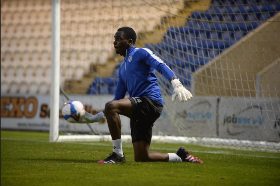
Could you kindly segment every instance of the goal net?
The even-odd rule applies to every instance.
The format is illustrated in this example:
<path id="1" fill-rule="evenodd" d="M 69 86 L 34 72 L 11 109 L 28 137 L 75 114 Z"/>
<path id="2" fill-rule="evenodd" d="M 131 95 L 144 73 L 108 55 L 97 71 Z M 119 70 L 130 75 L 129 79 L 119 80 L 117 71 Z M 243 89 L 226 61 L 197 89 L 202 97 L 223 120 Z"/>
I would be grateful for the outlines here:
<path id="1" fill-rule="evenodd" d="M 122 61 L 122 57 L 115 54 L 113 47 L 114 34 L 118 28 L 125 26 L 133 27 L 137 34 L 136 48 L 149 48 L 167 64 L 179 78 L 186 88 L 192 92 L 195 98 L 185 103 L 171 101 L 172 86 L 162 75 L 157 72 L 158 80 L 164 100 L 164 109 L 160 118 L 156 121 L 153 131 L 153 141 L 190 143 L 220 147 L 262 149 L 280 151 L 280 62 L 280 4 L 279 0 L 157 0 L 153 1 L 143 0 L 136 1 L 122 0 L 60 0 L 60 68 L 59 83 L 71 99 L 80 101 L 84 103 L 87 111 L 94 114 L 103 109 L 106 102 L 113 99 L 118 73 L 118 68 Z M 52 128 L 51 133 L 58 134 L 52 141 L 83 140 L 111 140 L 106 120 L 93 124 L 70 124 L 60 119 L 59 125 Z M 123 139 L 130 141 L 129 119 L 121 116 Z M 61 94 L 59 101 L 59 109 L 67 101 Z"/>

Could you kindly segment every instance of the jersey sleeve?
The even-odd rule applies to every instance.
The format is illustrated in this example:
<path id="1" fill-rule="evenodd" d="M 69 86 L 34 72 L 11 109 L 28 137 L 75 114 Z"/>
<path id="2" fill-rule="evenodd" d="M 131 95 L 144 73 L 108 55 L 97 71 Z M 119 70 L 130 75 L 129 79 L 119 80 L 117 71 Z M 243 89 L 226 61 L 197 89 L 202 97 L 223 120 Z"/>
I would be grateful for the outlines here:
<path id="1" fill-rule="evenodd" d="M 120 72 L 119 70 L 118 80 L 115 93 L 115 96 L 113 100 L 116 100 L 123 99 L 125 95 L 127 90 L 126 91 L 126 87 L 121 77 Z"/>
<path id="2" fill-rule="evenodd" d="M 176 77 L 176 76 L 172 70 L 157 56 L 149 49 L 145 48 L 143 48 L 142 53 L 142 58 L 146 63 L 147 64 L 155 69 L 162 74 L 163 74 L 164 77 L 170 81 L 171 81 L 172 78 Z"/>

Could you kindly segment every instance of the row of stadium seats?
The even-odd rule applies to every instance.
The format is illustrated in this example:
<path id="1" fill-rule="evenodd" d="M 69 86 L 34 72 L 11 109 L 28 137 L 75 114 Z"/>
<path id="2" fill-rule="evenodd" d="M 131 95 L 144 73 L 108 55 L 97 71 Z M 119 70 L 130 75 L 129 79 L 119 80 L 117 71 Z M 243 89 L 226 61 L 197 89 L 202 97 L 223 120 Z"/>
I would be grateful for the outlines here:
<path id="1" fill-rule="evenodd" d="M 268 20 L 280 10 L 280 6 L 279 1 L 273 0 L 258 0 L 254 1 L 248 0 L 214 0 L 211 7 L 205 11 L 192 12 L 190 18 L 186 20 L 186 25 L 182 27 L 172 27 L 167 30 L 162 42 L 155 44 L 151 43 L 144 46 L 149 48 L 162 58 L 180 79 L 185 86 L 190 87 L 191 85 L 191 72 L 194 72 L 214 58 L 218 56 L 225 50 L 264 22 Z M 114 93 L 109 91 L 111 90 L 113 86 L 106 88 L 107 83 L 99 83 L 102 82 L 107 82 L 106 78 L 97 77 L 89 87 L 88 94 Z M 166 90 L 168 92 L 172 92 L 170 89 L 170 83 L 165 81 L 164 77 L 159 75 L 159 81 Z"/>
<path id="2" fill-rule="evenodd" d="M 39 66 L 39 65 L 35 67 L 31 66 L 25 66 L 27 67 L 21 66 L 13 67 L 15 66 L 10 65 L 6 67 L 1 64 L 1 77 L 4 79 L 10 79 L 18 82 L 23 80 L 28 81 L 36 81 L 40 82 L 44 79 L 50 80 L 51 74 L 51 67 L 49 66 L 43 67 L 45 66 Z"/>
<path id="3" fill-rule="evenodd" d="M 50 86 L 49 81 L 45 82 L 38 83 L 36 82 L 28 82 L 24 81 L 18 82 L 13 81 L 9 82 L 5 81 L 1 81 L 1 94 L 19 94 L 23 95 L 27 94 L 31 94 L 35 95 L 40 94 L 49 94 L 50 92 Z"/>
<path id="4" fill-rule="evenodd" d="M 90 21 L 86 22 L 76 21 L 63 21 L 61 24 L 61 37 L 73 36 L 73 38 L 79 35 L 86 37 L 90 36 L 91 37 L 103 37 L 109 35 L 112 37 L 112 34 L 120 27 L 124 25 L 132 25 L 133 28 L 139 32 L 143 30 L 151 30 L 154 26 L 157 21 L 158 20 L 152 19 L 147 20 L 143 19 L 129 19 L 125 20 L 121 20 L 117 21 L 109 20 L 105 22 L 103 21 Z M 6 24 L 2 22 L 1 27 L 1 35 L 9 38 L 18 37 L 51 37 L 51 24 L 44 22 L 26 23 L 28 24 L 22 23 L 16 23 L 14 24 L 9 22 Z"/>
<path id="5" fill-rule="evenodd" d="M 5 65 L 6 66 L 11 65 L 15 66 L 20 65 L 26 66 L 30 65 L 35 66 L 39 64 L 44 66 L 52 64 L 51 63 L 51 52 L 49 51 L 40 51 L 36 50 L 32 51 L 25 50 L 26 51 L 8 51 L 4 52 L 3 50 L 1 57 L 1 65 Z"/>
<path id="6" fill-rule="evenodd" d="M 65 80 L 76 79 L 81 79 L 85 73 L 87 73 L 91 64 L 105 64 L 109 56 L 113 51 L 113 35 L 117 28 L 125 25 L 129 25 L 139 32 L 142 31 L 152 31 L 156 24 L 160 22 L 161 16 L 166 15 L 166 11 L 175 15 L 183 5 L 183 1 L 177 1 L 170 5 L 170 1 L 166 0 L 150 1 L 152 2 L 121 0 L 112 1 L 110 0 L 90 1 L 83 0 L 83 2 L 76 3 L 75 1 L 61 1 L 61 73 L 61 85 Z M 1 76 L 3 81 L 10 87 L 10 83 L 14 82 L 20 84 L 22 80 L 28 84 L 35 80 L 39 84 L 45 81 L 50 81 L 50 75 L 49 70 L 45 70 L 51 66 L 51 1 L 39 0 L 27 0 L 23 1 L 15 0 L 11 1 L 7 0 L 1 0 Z M 8 88 L 7 93 L 12 92 L 17 92 L 12 88 Z"/>
<path id="7" fill-rule="evenodd" d="M 18 10 L 12 11 L 6 11 L 1 7 L 1 22 L 5 22 L 13 24 L 22 23 L 20 24 L 35 23 L 40 22 L 51 23 L 51 10 L 26 10 L 16 11 Z M 2 11 L 3 9 L 4 11 Z"/>
<path id="8" fill-rule="evenodd" d="M 166 0 L 146 1 L 137 1 L 125 0 L 127 1 L 121 0 L 113 0 L 115 1 L 109 0 L 93 0 L 95 1 L 89 0 L 84 0 L 82 4 L 81 2 L 79 5 L 79 8 L 83 8 L 88 7 L 86 8 L 94 9 L 103 8 L 104 10 L 108 8 L 114 7 L 118 8 L 131 7 L 135 7 L 146 6 L 147 8 L 152 7 L 157 7 L 161 5 L 169 5 L 170 7 L 170 0 Z M 69 9 L 74 9 L 74 11 L 77 7 L 78 6 L 73 6 L 73 4 L 68 2 L 62 2 L 61 6 L 64 8 Z M 184 1 L 172 1 L 172 7 L 184 6 L 183 5 Z M 190 1 L 192 0 L 188 0 L 186 1 Z"/>
<path id="9" fill-rule="evenodd" d="M 108 77 L 96 77 L 91 84 L 87 92 L 87 94 L 114 94 L 114 92 L 116 88 L 117 80 L 118 79 L 119 67 L 121 65 L 117 65 L 114 70 L 112 74 L 112 76 Z"/>
<path id="10" fill-rule="evenodd" d="M 164 41 L 163 43 L 171 47 L 179 42 L 178 47 L 180 48 L 185 45 L 185 48 L 194 46 L 200 46 L 199 42 L 203 41 L 211 43 L 216 42 L 220 42 L 224 43 L 229 42 L 235 42 L 241 39 L 248 32 L 239 31 L 229 32 L 217 32 L 215 31 L 209 32 L 202 30 L 196 33 L 190 32 L 191 33 L 185 35 L 184 32 L 179 31 L 183 28 L 178 30 L 177 34 L 174 35 L 174 30 L 177 31 L 175 29 L 169 30 L 170 32 L 165 36 L 163 40 Z M 216 48 L 220 48 L 218 47 L 213 47 Z M 210 45 L 209 43 L 208 46 Z M 208 48 L 210 47 L 205 47 Z"/>
<path id="11" fill-rule="evenodd" d="M 249 31 L 253 29 L 254 29 L 274 15 L 274 13 L 264 13 L 260 14 L 239 14 L 235 16 L 227 15 L 223 16 L 221 20 L 220 21 L 219 16 L 213 16 L 211 20 L 203 19 L 193 20 L 195 19 L 189 19 L 186 23 L 186 25 L 184 29 L 188 32 L 197 32 L 201 30 L 208 31 Z"/>
<path id="12" fill-rule="evenodd" d="M 51 52 L 49 51 L 39 51 L 35 50 L 33 51 L 18 51 L 12 52 L 8 51 L 6 52 L 2 52 L 1 59 L 1 65 L 6 66 L 12 65 L 13 66 L 35 66 L 39 65 L 42 66 L 46 66 L 51 65 Z M 85 50 L 78 52 L 75 50 L 69 49 L 71 50 L 62 50 L 60 57 L 61 59 L 61 66 L 69 66 L 73 67 L 82 66 L 86 69 L 88 69 L 89 65 L 92 64 L 104 64 L 108 58 L 109 52 L 105 50 L 101 51 L 102 50 Z"/>
<path id="13" fill-rule="evenodd" d="M 277 0 L 213 0 L 212 5 L 212 6 L 216 6 L 225 5 L 223 6 L 232 5 L 244 5 L 253 4 L 264 3 L 273 2 L 277 2 Z"/>
<path id="14" fill-rule="evenodd" d="M 97 21 L 104 20 L 102 21 L 112 20 L 117 21 L 121 19 L 123 20 L 132 19 L 143 19 L 148 20 L 153 18 L 154 19 L 158 19 L 162 16 L 165 15 L 166 12 L 171 13 L 177 13 L 179 7 L 173 8 L 167 5 L 158 5 L 157 8 L 155 7 L 144 5 L 146 6 L 141 6 L 133 7 L 129 6 L 119 7 L 111 7 L 96 9 L 92 9 L 87 7 L 85 8 L 70 10 L 72 9 L 65 9 L 62 7 L 61 15 L 61 19 L 62 21 L 66 20 L 77 21 L 89 21 L 93 19 Z M 142 13 L 145 12 L 145 14 Z"/>
<path id="15" fill-rule="evenodd" d="M 61 25 L 61 34 L 62 36 L 71 35 L 84 35 L 101 36 L 110 34 L 114 33 L 117 29 L 125 25 L 130 25 L 138 31 L 136 32 L 145 31 L 151 31 L 155 25 L 159 22 L 159 19 L 153 19 L 155 18 L 147 19 L 140 18 L 136 19 L 137 18 L 133 19 L 126 19 L 115 20 L 111 19 L 104 22 L 104 20 L 100 21 L 63 21 Z"/>
<path id="16" fill-rule="evenodd" d="M 75 22 L 91 22 L 93 21 L 100 24 L 99 22 L 110 21 L 114 24 L 125 21 L 134 20 L 143 20 L 147 21 L 152 20 L 160 20 L 160 17 L 165 15 L 167 11 L 168 13 L 174 14 L 178 12 L 178 7 L 173 8 L 169 6 L 165 5 L 161 5 L 156 8 L 151 6 L 125 7 L 114 7 L 103 9 L 90 9 L 87 7 L 83 9 L 77 9 L 73 10 L 63 9 L 62 7 L 61 14 L 61 22 L 68 21 Z M 29 24 L 44 23 L 51 24 L 51 10 L 23 10 L 21 11 L 1 11 L 1 23 L 5 22 L 11 24 Z M 142 13 L 145 12 L 145 14 Z"/>
<path id="17" fill-rule="evenodd" d="M 34 81 L 38 83 L 43 82 L 50 82 L 51 78 L 51 67 L 49 66 L 42 66 L 38 65 L 34 67 L 35 66 L 25 66 L 27 67 L 21 66 L 17 66 L 15 67 L 11 65 L 6 67 L 2 65 L 1 66 L 1 78 L 2 80 L 6 80 L 8 82 L 12 81 L 19 82 L 23 81 L 28 82 L 34 82 Z M 62 80 L 72 80 L 70 79 L 80 80 L 83 76 L 85 72 L 85 69 L 81 66 L 74 67 L 70 66 L 63 66 L 65 67 L 61 67 L 61 76 Z"/>
<path id="18" fill-rule="evenodd" d="M 46 10 L 51 11 L 51 1 L 39 0 L 26 0 L 22 1 L 12 0 L 5 0 L 1 1 L 1 11 L 14 11 L 31 10 Z"/>
<path id="19" fill-rule="evenodd" d="M 198 47 L 219 49 L 223 49 L 233 44 L 244 36 L 247 32 L 238 31 L 236 32 L 206 32 L 203 30 L 199 31 L 201 32 L 195 33 L 191 33 L 187 35 L 181 34 L 177 34 L 172 37 L 165 36 L 162 43 L 161 44 L 157 44 L 159 48 L 163 48 L 168 49 L 169 47 L 171 51 L 174 46 L 182 50 L 186 50 L 186 48 L 193 48 Z"/>
<path id="20" fill-rule="evenodd" d="M 216 56 L 239 40 L 249 32 L 254 29 L 273 16 L 276 12 L 268 12 L 253 14 L 242 14 L 234 15 L 222 14 L 218 15 L 214 14 L 211 18 L 204 15 L 204 13 L 210 10 L 198 13 L 195 20 L 194 18 L 194 14 L 186 21 L 186 26 L 177 28 L 178 27 L 169 28 L 164 38 L 163 42 L 156 44 L 147 44 L 146 47 L 150 48 L 160 54 L 164 55 L 165 51 L 169 51 L 174 56 L 164 56 L 166 61 L 170 61 L 176 64 L 180 67 L 189 67 L 194 71 L 203 65 L 207 63 Z"/>
<path id="21" fill-rule="evenodd" d="M 191 16 L 196 16 L 187 21 L 186 25 L 189 25 L 193 27 L 192 25 L 197 25 L 199 21 L 202 22 L 207 22 L 207 21 L 212 23 L 225 22 L 223 23 L 235 22 L 239 23 L 250 22 L 262 22 L 272 17 L 275 13 L 276 12 L 262 12 L 264 13 L 259 13 L 241 14 L 227 14 L 223 16 L 218 14 L 213 14 L 210 16 L 204 14 L 204 15 L 199 14 L 193 15 Z"/>
<path id="22" fill-rule="evenodd" d="M 61 37 L 61 47 L 65 50 L 80 50 L 78 51 L 85 50 L 98 50 L 111 52 L 113 49 L 113 36 L 111 35 L 101 36 L 79 35 L 74 35 L 76 36 L 71 36 Z M 51 51 L 51 37 L 45 37 L 39 36 L 41 37 L 2 37 L 1 40 L 1 51 L 4 52 L 13 52 L 20 51 L 18 52 L 27 51 L 35 51 L 33 50 L 42 51 Z"/>
<path id="23" fill-rule="evenodd" d="M 47 22 L 42 22 L 30 23 L 26 24 L 22 23 L 13 24 L 9 22 L 6 24 L 2 22 L 1 27 L 1 35 L 7 37 L 39 37 L 39 36 L 43 37 L 47 37 L 51 36 L 51 24 L 45 23 Z"/>
<path id="24" fill-rule="evenodd" d="M 11 51 L 9 52 L 16 51 L 23 51 L 30 50 L 30 51 L 37 50 L 42 50 L 40 51 L 46 50 L 50 51 L 51 49 L 51 37 L 21 37 L 19 38 L 15 37 L 9 38 L 5 37 L 1 37 L 1 50 L 2 52 Z"/>
<path id="25" fill-rule="evenodd" d="M 194 12 L 191 14 L 191 18 L 195 18 L 198 19 L 202 17 L 206 17 L 209 19 L 213 16 L 218 15 L 222 16 L 224 14 L 230 15 L 239 14 L 255 14 L 267 12 L 275 13 L 280 10 L 280 6 L 279 1 L 278 3 L 264 4 L 255 5 L 239 6 L 231 6 L 217 7 L 213 7 L 209 9 L 206 11 L 200 11 Z"/>
<path id="26" fill-rule="evenodd" d="M 184 50 L 174 50 L 171 54 L 165 53 L 167 52 L 155 50 L 156 49 L 152 45 L 152 47 L 149 45 L 146 47 L 153 48 L 155 52 L 158 53 L 163 53 L 158 55 L 163 59 L 165 63 L 169 66 L 175 65 L 177 68 L 181 68 L 185 69 L 186 68 L 193 72 L 197 70 L 203 65 L 207 63 L 212 59 L 213 59 L 222 53 L 223 50 L 215 49 L 209 49 L 211 50 L 203 49 L 199 49 L 195 50 L 194 48 L 187 48 Z"/>

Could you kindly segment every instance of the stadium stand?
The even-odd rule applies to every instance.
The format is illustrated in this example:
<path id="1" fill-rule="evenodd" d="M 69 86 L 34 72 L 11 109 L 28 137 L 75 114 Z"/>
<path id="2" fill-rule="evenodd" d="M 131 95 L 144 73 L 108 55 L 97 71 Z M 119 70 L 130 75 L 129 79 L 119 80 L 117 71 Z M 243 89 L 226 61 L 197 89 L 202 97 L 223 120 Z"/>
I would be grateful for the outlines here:
<path id="1" fill-rule="evenodd" d="M 1 94 L 4 94 L 8 92 L 9 90 L 9 83 L 5 81 L 1 81 Z M 2 71 L 1 74 L 2 76 Z M 2 80 L 2 77 L 1 78 Z"/>
<path id="2" fill-rule="evenodd" d="M 151 43 L 145 44 L 145 47 L 149 48 L 165 60 L 165 61 L 178 76 L 188 77 L 184 84 L 190 88 L 191 84 L 191 72 L 194 72 L 217 57 L 240 40 L 249 33 L 274 16 L 278 12 L 280 11 L 280 4 L 278 0 L 214 0 L 208 10 L 202 11 L 194 11 L 187 20 L 185 26 L 181 27 L 172 27 L 167 29 L 166 33 L 161 42 L 157 43 Z M 108 89 L 100 84 L 107 81 L 107 77 L 96 77 L 88 89 L 88 94 L 100 94 L 107 91 L 102 90 L 102 88 Z M 113 74 L 110 78 L 114 78 Z M 173 55 L 168 55 L 169 52 Z"/>
<path id="3" fill-rule="evenodd" d="M 112 79 L 116 77 L 114 68 L 118 62 L 109 64 L 108 60 L 114 53 L 112 46 L 112 34 L 119 27 L 125 24 L 129 25 L 139 32 L 156 32 L 155 28 L 166 14 L 177 14 L 179 10 L 183 10 L 184 5 L 179 3 L 171 6 L 165 1 L 126 1 L 126 11 L 121 10 L 123 1 L 98 0 L 98 3 L 89 0 L 84 4 L 74 4 L 67 1 L 62 1 L 61 18 L 61 59 L 62 69 L 68 72 L 63 72 L 62 85 L 64 80 L 69 81 L 81 81 L 88 82 L 88 77 L 104 76 L 99 78 Z M 159 43 L 149 43 L 144 46 L 150 48 L 162 58 L 166 59 L 166 63 L 173 62 L 177 67 L 169 66 L 181 76 L 190 77 L 191 72 L 194 72 L 224 52 L 233 45 L 276 14 L 280 9 L 279 0 L 213 0 L 212 5 L 206 10 L 194 10 L 186 21 L 184 26 L 171 27 L 164 31 L 165 35 Z M 32 80 L 41 74 L 36 72 L 37 67 L 45 67 L 51 65 L 51 2 L 42 0 L 13 1 L 3 0 L 1 4 L 1 64 L 5 69 L 5 75 L 0 74 L 4 81 L 10 85 L 16 76 L 11 74 L 20 66 L 24 67 L 23 79 L 28 83 Z M 89 94 L 102 92 L 111 94 L 115 85 L 109 86 L 104 90 L 98 85 L 94 85 L 95 79 L 90 86 L 97 89 L 87 90 Z M 46 72 L 42 79 L 50 81 L 50 74 Z M 78 67 L 78 73 L 74 76 L 71 69 Z M 95 75 L 89 74 L 94 68 L 98 68 Z M 185 82 L 189 87 L 191 82 L 189 77 Z M 86 89 L 80 92 L 86 93 Z M 80 52 L 75 52 L 78 48 Z M 106 68 L 106 73 L 102 70 Z M 85 78 L 86 73 L 89 76 Z"/>
<path id="4" fill-rule="evenodd" d="M 24 95 L 28 92 L 28 83 L 25 81 L 21 81 L 23 82 L 19 82 L 19 89 L 18 93 Z"/>
<path id="5" fill-rule="evenodd" d="M 38 92 L 40 94 L 48 94 L 50 90 L 50 86 L 49 83 L 45 82 L 41 82 L 39 85 Z"/>
<path id="6" fill-rule="evenodd" d="M 81 80 L 86 73 L 90 73 L 91 65 L 98 65 L 105 69 L 112 68 L 117 64 L 106 66 L 108 59 L 113 54 L 112 39 L 113 31 L 127 23 L 139 31 L 152 31 L 156 25 L 160 20 L 164 13 L 156 8 L 157 6 L 162 9 L 175 13 L 179 10 L 177 7 L 181 5 L 169 7 L 166 1 L 151 1 L 149 5 L 143 1 L 126 1 L 126 11 L 123 11 L 123 1 L 114 1 L 104 0 L 92 1 L 88 0 L 83 4 L 74 4 L 66 0 L 61 2 L 62 9 L 61 10 L 61 45 L 63 49 L 62 55 L 62 69 L 68 69 L 71 71 L 63 73 L 62 80 Z M 16 0 L 11 1 L 7 0 L 2 0 L 1 5 L 1 65 L 6 72 L 0 75 L 8 85 L 7 92 L 18 92 L 13 81 L 18 79 L 22 76 L 24 81 L 28 84 L 29 93 L 36 93 L 40 90 L 36 84 L 30 82 L 36 79 L 36 83 L 41 84 L 40 79 L 50 81 L 50 73 L 46 73 L 42 76 L 41 71 L 37 72 L 41 67 L 45 67 L 51 65 L 51 1 L 39 0 L 28 0 L 24 1 Z M 78 67 L 78 73 L 74 76 L 70 69 Z M 15 76 L 16 70 L 20 66 L 21 68 L 19 76 Z M 76 48 L 83 52 L 73 53 Z M 148 14 L 142 14 L 141 11 L 145 11 Z M 65 82 L 60 83 L 65 84 Z"/>
<path id="7" fill-rule="evenodd" d="M 35 81 L 29 83 L 28 92 L 30 94 L 38 94 L 38 86 L 37 82 L 33 82 Z"/>
<path id="8" fill-rule="evenodd" d="M 14 81 L 12 81 L 11 83 L 10 81 L 9 88 L 9 93 L 12 94 L 17 94 L 19 90 L 19 83 L 18 83 Z"/>

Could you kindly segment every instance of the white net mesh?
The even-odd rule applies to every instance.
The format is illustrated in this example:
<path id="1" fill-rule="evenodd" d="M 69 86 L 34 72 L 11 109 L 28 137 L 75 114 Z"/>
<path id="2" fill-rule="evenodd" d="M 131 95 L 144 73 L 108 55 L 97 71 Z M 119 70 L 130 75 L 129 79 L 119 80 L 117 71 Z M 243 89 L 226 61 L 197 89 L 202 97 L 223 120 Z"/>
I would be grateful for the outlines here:
<path id="1" fill-rule="evenodd" d="M 77 99 L 85 103 L 88 111 L 94 114 L 104 107 L 104 102 L 111 100 L 115 91 L 118 72 L 118 66 L 123 58 L 115 55 L 113 48 L 113 36 L 119 27 L 128 26 L 133 28 L 137 33 L 136 47 L 147 47 L 157 54 L 174 72 L 185 86 L 193 93 L 194 99 L 189 101 L 185 104 L 170 102 L 172 90 L 170 83 L 161 74 L 157 73 L 165 106 L 163 114 L 155 124 L 154 134 L 162 136 L 179 136 L 188 137 L 189 142 L 205 143 L 207 141 L 212 143 L 229 144 L 233 147 L 250 145 L 254 147 L 260 144 L 265 148 L 275 149 L 279 148 L 280 135 L 280 126 L 279 122 L 280 114 L 280 50 L 279 40 L 280 31 L 280 4 L 279 0 L 157 0 L 153 1 L 143 0 L 136 1 L 122 0 L 61 0 L 61 86 L 69 94 L 71 99 Z M 3 1 L 1 3 L 1 93 L 35 93 L 44 94 L 49 93 L 50 66 L 51 42 L 51 2 L 30 0 L 26 1 Z M 72 132 L 93 133 L 87 125 L 71 125 L 61 120 L 60 127 L 61 134 Z M 108 134 L 107 124 L 90 124 L 95 133 Z M 123 117 L 123 134 L 129 134 L 129 121 Z M 60 106 L 67 100 L 62 98 Z M 44 75 L 37 78 L 36 73 Z"/>
<path id="2" fill-rule="evenodd" d="M 170 102 L 170 96 L 173 90 L 168 81 L 161 74 L 157 74 L 164 98 L 165 108 L 162 117 L 155 123 L 154 134 L 161 136 L 165 135 L 221 139 L 231 139 L 279 142 L 280 89 L 279 44 L 279 1 L 242 0 L 238 1 L 177 1 L 173 0 L 149 1 L 62 1 L 62 41 L 69 44 L 62 45 L 62 51 L 74 56 L 74 64 L 78 65 L 77 60 L 84 68 L 84 72 L 89 74 L 90 86 L 80 87 L 70 81 L 72 88 L 67 89 L 67 81 L 65 82 L 66 90 L 91 94 L 96 96 L 101 95 L 114 94 L 117 76 L 118 66 L 122 59 L 114 55 L 112 43 L 114 34 L 119 27 L 129 26 L 135 29 L 138 35 L 136 46 L 149 48 L 157 54 L 175 73 L 186 87 L 191 90 L 196 97 L 186 104 Z M 241 146 L 247 142 L 240 141 Z M 69 60 L 63 64 L 67 66 Z M 235 147 L 238 142 L 233 142 Z M 85 77 L 81 81 L 85 83 Z"/>

